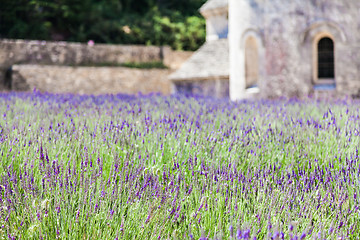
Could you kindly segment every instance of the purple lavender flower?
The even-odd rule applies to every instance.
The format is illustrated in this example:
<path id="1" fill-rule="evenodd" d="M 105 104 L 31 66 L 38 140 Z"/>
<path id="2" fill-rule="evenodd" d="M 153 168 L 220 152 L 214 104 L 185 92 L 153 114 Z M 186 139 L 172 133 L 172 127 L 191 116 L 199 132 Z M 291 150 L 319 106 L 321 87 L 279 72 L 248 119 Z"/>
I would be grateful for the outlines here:
<path id="1" fill-rule="evenodd" d="M 294 229 L 294 227 L 291 223 L 289 226 L 289 230 L 291 233 Z"/>
<path id="2" fill-rule="evenodd" d="M 237 239 L 241 239 L 242 237 L 242 232 L 239 228 L 237 231 L 236 237 Z"/>
<path id="3" fill-rule="evenodd" d="M 302 233 L 301 237 L 300 235 L 300 240 L 302 240 L 306 238 L 307 235 L 304 231 L 304 233 Z"/>
<path id="4" fill-rule="evenodd" d="M 229 228 L 230 234 L 230 236 L 233 237 L 234 229 L 232 225 L 231 224 Z"/>

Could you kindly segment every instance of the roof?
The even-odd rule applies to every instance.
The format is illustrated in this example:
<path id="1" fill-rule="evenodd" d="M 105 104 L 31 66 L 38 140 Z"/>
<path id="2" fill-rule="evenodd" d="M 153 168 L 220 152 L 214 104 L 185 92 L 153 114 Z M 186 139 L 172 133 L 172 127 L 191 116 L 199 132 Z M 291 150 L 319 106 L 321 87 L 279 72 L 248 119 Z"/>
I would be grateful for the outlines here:
<path id="1" fill-rule="evenodd" d="M 200 8 L 200 12 L 204 12 L 212 10 L 219 8 L 227 7 L 228 5 L 228 0 L 209 0 Z"/>
<path id="2" fill-rule="evenodd" d="M 190 80 L 199 78 L 204 79 L 204 78 L 225 77 L 229 77 L 229 48 L 228 39 L 221 39 L 217 40 L 208 41 L 185 62 L 181 67 L 181 68 L 174 73 L 170 75 L 170 80 Z"/>

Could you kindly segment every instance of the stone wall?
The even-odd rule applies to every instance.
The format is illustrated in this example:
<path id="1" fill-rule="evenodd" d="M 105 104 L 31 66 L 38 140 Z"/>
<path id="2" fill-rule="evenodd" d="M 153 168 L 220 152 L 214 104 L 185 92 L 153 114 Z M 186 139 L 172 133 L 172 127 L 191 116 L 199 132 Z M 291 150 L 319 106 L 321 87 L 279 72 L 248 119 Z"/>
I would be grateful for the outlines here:
<path id="1" fill-rule="evenodd" d="M 37 41 L 15 40 L 5 40 L 0 40 L 0 66 L 4 67 L 8 67 L 15 64 L 32 64 L 55 65 L 82 65 L 91 64 L 112 63 L 139 62 L 162 61 L 164 57 L 163 54 L 164 50 L 168 50 L 168 47 L 147 46 L 125 45 L 96 44 L 92 46 L 85 44 L 77 43 L 57 42 Z"/>
<path id="2" fill-rule="evenodd" d="M 188 94 L 206 96 L 218 98 L 228 98 L 229 96 L 229 79 L 225 78 L 221 78 L 215 79 L 216 78 L 213 78 L 209 79 L 202 79 L 204 80 L 199 79 L 176 81 L 173 82 L 173 86 L 172 93 Z"/>
<path id="3" fill-rule="evenodd" d="M 119 93 L 132 94 L 136 94 L 140 92 L 144 94 L 153 93 L 171 94 L 171 85 L 167 78 L 172 70 L 164 69 L 137 69 L 118 67 L 79 67 L 57 66 L 21 65 L 13 65 L 12 88 L 21 91 L 29 91 L 36 89 L 43 92 L 58 93 L 93 94 L 115 94 Z"/>
<path id="4" fill-rule="evenodd" d="M 359 30 L 360 24 L 359 12 L 360 6 L 360 0 L 307 0 L 299 1 L 277 0 L 270 1 L 256 0 L 247 0 L 243 1 L 231 0 L 229 4 L 230 60 L 230 81 L 231 99 L 240 99 L 246 90 L 245 84 L 244 67 L 245 52 L 244 43 L 249 36 L 256 37 L 259 48 L 259 88 L 263 97 L 300 96 L 315 94 L 317 81 L 316 70 L 317 72 L 316 60 L 317 54 L 313 49 L 319 36 L 330 36 L 335 42 L 335 73 L 336 93 L 340 95 L 353 95 L 360 92 L 360 34 Z"/>
<path id="5" fill-rule="evenodd" d="M 0 40 L 0 90 L 20 90 L 24 91 L 36 88 L 42 91 L 55 92 L 66 92 L 90 94 L 117 93 L 136 93 L 141 92 L 145 93 L 156 92 L 160 92 L 166 94 L 170 94 L 171 83 L 167 80 L 167 75 L 178 68 L 185 61 L 191 56 L 192 52 L 180 51 L 174 51 L 167 47 L 148 46 L 96 44 L 92 46 L 86 44 L 76 43 L 18 40 L 6 40 Z M 87 65 L 100 66 L 104 64 L 120 64 L 130 62 L 158 62 L 161 61 L 170 68 L 165 70 L 157 69 L 129 69 L 122 67 L 83 67 Z"/>
<path id="6" fill-rule="evenodd" d="M 190 51 L 174 51 L 169 48 L 164 48 L 163 53 L 163 61 L 164 65 L 165 65 L 171 69 L 172 69 L 176 70 L 180 68 L 183 63 L 191 57 L 194 52 Z"/>

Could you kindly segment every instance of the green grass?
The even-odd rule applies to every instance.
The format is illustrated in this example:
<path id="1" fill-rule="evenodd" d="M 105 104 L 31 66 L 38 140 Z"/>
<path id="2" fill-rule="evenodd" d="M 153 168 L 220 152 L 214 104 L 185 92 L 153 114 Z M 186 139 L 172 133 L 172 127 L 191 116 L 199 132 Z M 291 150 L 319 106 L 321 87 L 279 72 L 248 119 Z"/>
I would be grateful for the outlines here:
<path id="1" fill-rule="evenodd" d="M 360 158 L 358 153 L 359 139 L 359 103 L 300 101 L 266 101 L 235 103 L 224 100 L 179 97 L 85 96 L 10 93 L 0 96 L 0 204 L 0 236 L 27 239 L 89 239 L 158 239 L 184 239 L 205 237 L 229 239 L 236 238 L 237 231 L 250 230 L 250 236 L 265 240 L 279 232 L 287 239 L 294 235 L 306 234 L 308 239 L 321 235 L 325 238 L 343 237 L 356 239 L 359 234 L 359 174 Z M 294 226 L 294 231 L 289 231 L 289 225 Z M 231 225 L 234 229 L 233 234 L 229 229 Z"/>
<path id="2" fill-rule="evenodd" d="M 78 67 L 123 67 L 141 69 L 168 69 L 168 67 L 161 61 L 152 61 L 148 62 L 127 62 L 123 63 L 109 62 L 91 63 L 87 64 L 85 63 L 83 64 L 73 65 L 71 66 Z"/>

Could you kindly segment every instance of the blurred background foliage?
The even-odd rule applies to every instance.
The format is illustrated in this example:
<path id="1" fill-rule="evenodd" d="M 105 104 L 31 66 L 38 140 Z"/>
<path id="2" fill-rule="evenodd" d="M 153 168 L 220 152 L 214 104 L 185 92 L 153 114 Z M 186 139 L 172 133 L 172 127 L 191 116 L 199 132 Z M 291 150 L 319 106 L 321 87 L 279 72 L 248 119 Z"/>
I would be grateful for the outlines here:
<path id="1" fill-rule="evenodd" d="M 98 43 L 138 44 L 157 45 L 170 45 L 173 49 L 184 50 L 196 50 L 205 40 L 205 21 L 197 11 L 206 0 L 0 0 L 0 38 L 55 40 L 82 42 L 93 40 Z"/>

